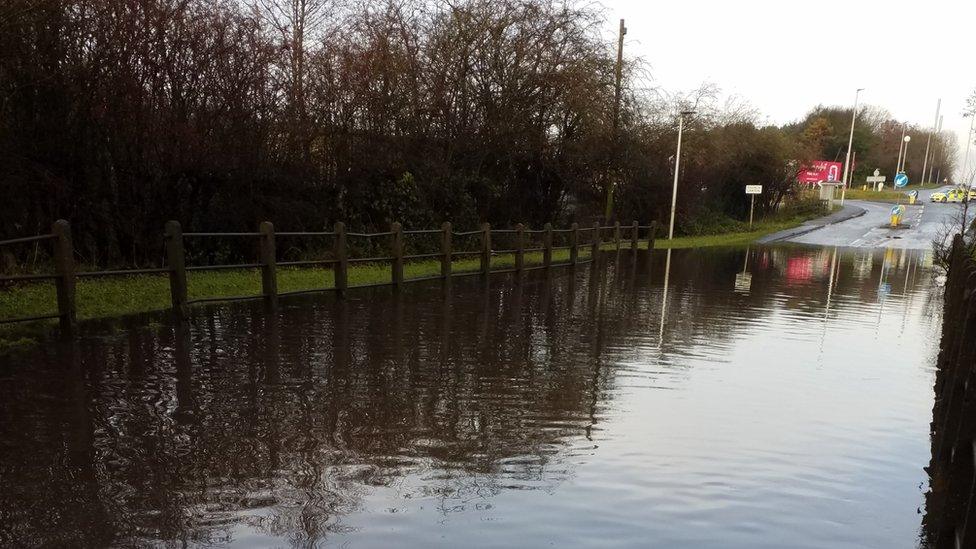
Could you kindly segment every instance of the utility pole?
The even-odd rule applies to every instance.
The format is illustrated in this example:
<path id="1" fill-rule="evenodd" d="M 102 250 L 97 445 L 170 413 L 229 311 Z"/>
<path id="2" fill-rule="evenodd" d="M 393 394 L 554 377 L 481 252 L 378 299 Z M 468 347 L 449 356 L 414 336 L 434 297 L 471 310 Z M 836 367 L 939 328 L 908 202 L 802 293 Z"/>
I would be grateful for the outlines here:
<path id="1" fill-rule="evenodd" d="M 621 97 L 622 67 L 623 63 L 623 52 L 624 38 L 627 31 L 624 19 L 620 19 L 619 28 L 617 57 L 615 71 L 615 89 L 613 115 L 613 129 L 615 137 L 619 127 L 619 112 Z"/>
<path id="2" fill-rule="evenodd" d="M 619 114 L 621 97 L 624 36 L 625 37 L 627 30 L 625 24 L 625 20 L 621 17 L 619 25 L 617 58 L 615 69 L 615 83 L 612 128 L 613 134 L 613 160 L 607 174 L 607 183 L 605 211 L 605 220 L 609 221 L 612 212 L 613 200 L 613 193 L 615 182 L 612 175 L 613 169 L 618 159 L 619 153 Z"/>
<path id="3" fill-rule="evenodd" d="M 935 119 L 933 125 L 933 132 L 929 132 L 925 152 L 920 184 L 924 184 L 925 180 L 926 170 L 928 166 L 928 159 L 932 136 L 932 134 L 937 128 L 940 116 L 941 102 L 941 97 L 937 103 L 937 107 L 935 115 Z"/>

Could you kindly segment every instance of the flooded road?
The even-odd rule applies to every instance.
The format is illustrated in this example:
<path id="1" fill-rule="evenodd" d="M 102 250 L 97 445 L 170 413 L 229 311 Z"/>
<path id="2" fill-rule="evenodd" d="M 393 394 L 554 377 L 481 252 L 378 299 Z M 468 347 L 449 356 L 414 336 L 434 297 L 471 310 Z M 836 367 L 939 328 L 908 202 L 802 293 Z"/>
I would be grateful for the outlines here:
<path id="1" fill-rule="evenodd" d="M 344 302 L 330 297 L 285 299 L 275 314 L 254 303 L 195 309 L 190 326 L 152 325 L 112 332 L 96 330 L 71 345 L 49 345 L 25 356 L 0 358 L 0 546 L 128 546 L 165 545 L 265 547 L 569 547 L 916 547 L 924 510 L 934 369 L 942 305 L 927 253 L 912 250 L 848 251 L 825 248 L 768 247 L 664 252 L 610 255 L 596 277 L 589 267 L 527 273 L 519 282 L 509 275 L 416 284 L 395 296 L 389 289 L 357 290 Z"/>

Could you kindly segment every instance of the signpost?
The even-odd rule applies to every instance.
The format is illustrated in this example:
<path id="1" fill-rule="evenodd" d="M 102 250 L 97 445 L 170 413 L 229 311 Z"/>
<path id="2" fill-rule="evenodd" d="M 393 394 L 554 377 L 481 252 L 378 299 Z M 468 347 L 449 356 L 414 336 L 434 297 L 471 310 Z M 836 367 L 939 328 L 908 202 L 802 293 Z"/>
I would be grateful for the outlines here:
<path id="1" fill-rule="evenodd" d="M 872 183 L 872 186 L 875 190 L 880 191 L 882 187 L 881 186 L 886 182 L 886 177 L 880 175 L 880 170 L 876 169 L 873 176 L 869 176 L 865 179 L 868 183 Z"/>
<path id="2" fill-rule="evenodd" d="M 899 172 L 894 179 L 894 185 L 899 188 L 905 187 L 909 182 L 909 178 L 905 172 Z"/>
<path id="3" fill-rule="evenodd" d="M 762 194 L 762 185 L 746 185 L 745 189 L 745 193 L 750 196 L 751 200 L 750 207 L 750 216 L 749 225 L 751 230 L 753 225 L 753 221 L 754 205 L 755 195 Z"/>

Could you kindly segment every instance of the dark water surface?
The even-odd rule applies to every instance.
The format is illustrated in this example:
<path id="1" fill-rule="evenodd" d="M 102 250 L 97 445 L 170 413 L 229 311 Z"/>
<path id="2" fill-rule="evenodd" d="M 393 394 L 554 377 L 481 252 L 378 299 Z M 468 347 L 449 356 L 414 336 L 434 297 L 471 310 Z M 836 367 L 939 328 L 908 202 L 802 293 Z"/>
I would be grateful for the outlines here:
<path id="1" fill-rule="evenodd" d="M 345 302 L 329 297 L 284 299 L 276 314 L 256 302 L 197 309 L 188 328 L 157 325 L 113 332 L 93 329 L 78 342 L 0 361 L 0 546 L 234 545 L 244 547 L 337 546 L 364 547 L 915 547 L 920 533 L 941 300 L 926 254 L 907 252 L 847 252 L 830 249 L 752 248 L 664 253 L 610 256 L 597 277 L 586 267 L 529 273 L 519 282 L 509 275 L 417 284 L 396 297 L 388 289 L 356 290 Z"/>

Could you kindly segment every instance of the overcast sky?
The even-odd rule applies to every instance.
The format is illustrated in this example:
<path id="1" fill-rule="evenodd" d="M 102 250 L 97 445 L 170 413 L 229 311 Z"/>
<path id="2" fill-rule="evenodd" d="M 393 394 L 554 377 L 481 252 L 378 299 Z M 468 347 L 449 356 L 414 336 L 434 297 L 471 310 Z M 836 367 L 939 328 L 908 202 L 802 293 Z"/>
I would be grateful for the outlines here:
<path id="1" fill-rule="evenodd" d="M 887 109 L 895 118 L 928 127 L 933 126 L 937 99 L 942 98 L 943 129 L 956 133 L 962 154 L 970 123 L 960 115 L 967 96 L 976 85 L 976 4 L 971 0 L 880 1 L 876 0 L 778 0 L 699 1 L 601 0 L 607 11 L 609 35 L 615 36 L 619 18 L 627 19 L 626 52 L 643 57 L 650 65 L 655 85 L 670 91 L 689 91 L 706 82 L 718 85 L 725 94 L 738 95 L 759 110 L 767 122 L 780 123 L 797 120 L 817 104 L 852 106 L 856 88 L 865 88 L 861 102 Z M 899 37 L 911 37 L 906 48 L 900 48 Z M 970 154 L 972 170 L 976 149 Z"/>

